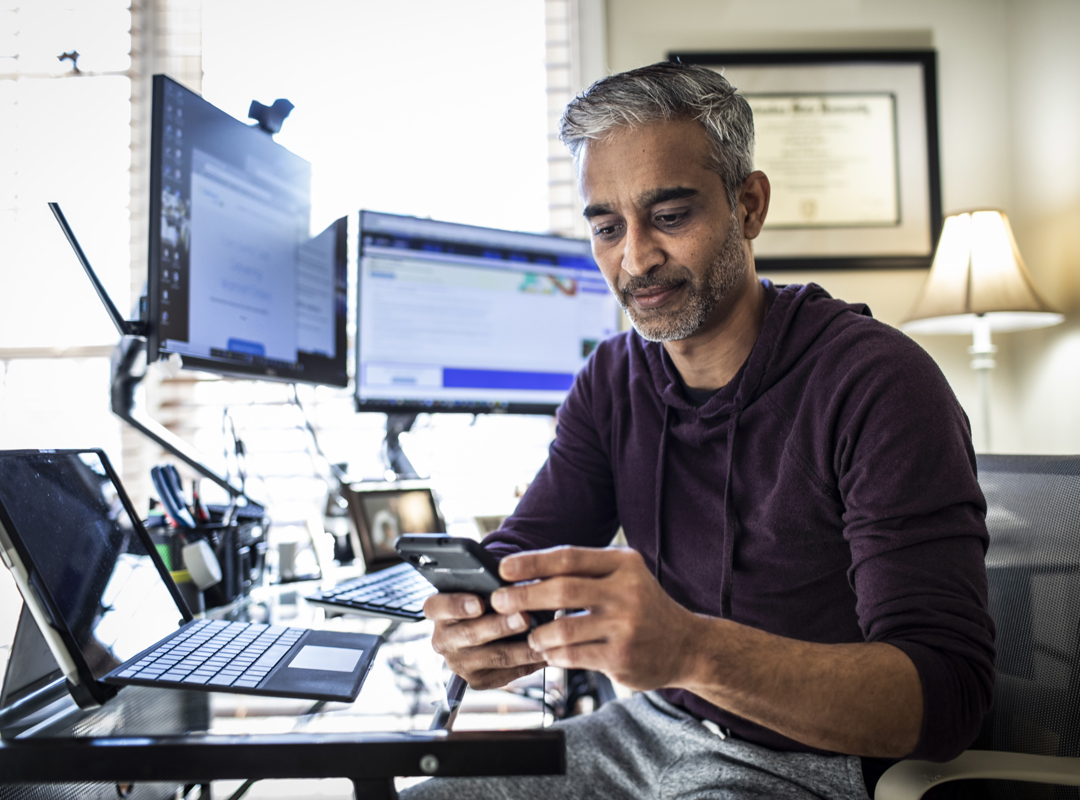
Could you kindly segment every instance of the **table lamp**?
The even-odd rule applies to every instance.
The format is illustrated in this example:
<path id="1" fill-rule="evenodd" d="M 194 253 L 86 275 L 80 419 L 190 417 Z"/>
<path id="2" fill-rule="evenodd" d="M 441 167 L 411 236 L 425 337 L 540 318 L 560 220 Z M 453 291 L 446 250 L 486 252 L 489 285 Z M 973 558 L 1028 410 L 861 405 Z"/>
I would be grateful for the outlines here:
<path id="1" fill-rule="evenodd" d="M 995 365 L 991 333 L 1032 329 L 1061 323 L 1065 317 L 1053 309 L 1036 291 L 1018 249 L 1005 213 L 997 210 L 977 210 L 949 215 L 945 220 L 929 274 L 914 308 L 900 327 L 906 332 L 921 334 L 972 334 L 973 343 L 969 350 L 978 379 L 983 449 L 990 452 L 990 371 Z"/>

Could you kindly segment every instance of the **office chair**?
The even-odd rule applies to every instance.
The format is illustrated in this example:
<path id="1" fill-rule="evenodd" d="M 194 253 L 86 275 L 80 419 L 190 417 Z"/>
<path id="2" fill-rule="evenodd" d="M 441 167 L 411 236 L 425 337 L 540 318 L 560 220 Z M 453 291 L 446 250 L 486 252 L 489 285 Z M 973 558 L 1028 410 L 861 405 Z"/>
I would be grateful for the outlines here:
<path id="1" fill-rule="evenodd" d="M 988 503 L 987 524 L 991 541 L 986 558 L 990 611 L 997 626 L 996 682 L 992 707 L 972 748 L 946 764 L 904 760 L 887 771 L 877 785 L 875 800 L 915 800 L 940 783 L 962 781 L 933 791 L 932 797 L 942 796 L 992 798 L 1080 798 L 1080 772 L 1080 456 L 1031 456 L 979 455 L 979 481 Z"/>

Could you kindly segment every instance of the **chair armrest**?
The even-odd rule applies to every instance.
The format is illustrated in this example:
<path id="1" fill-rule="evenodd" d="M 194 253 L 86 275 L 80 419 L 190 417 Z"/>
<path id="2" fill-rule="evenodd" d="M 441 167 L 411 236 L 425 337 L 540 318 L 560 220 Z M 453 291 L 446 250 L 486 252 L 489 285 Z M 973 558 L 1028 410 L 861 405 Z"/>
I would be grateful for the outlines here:
<path id="1" fill-rule="evenodd" d="M 950 781 L 978 778 L 1023 781 L 1074 786 L 1080 786 L 1080 758 L 1047 756 L 991 751 L 968 750 L 952 761 L 941 763 L 912 760 L 902 761 L 887 770 L 878 782 L 875 792 L 875 800 L 917 800 L 932 787 Z"/>

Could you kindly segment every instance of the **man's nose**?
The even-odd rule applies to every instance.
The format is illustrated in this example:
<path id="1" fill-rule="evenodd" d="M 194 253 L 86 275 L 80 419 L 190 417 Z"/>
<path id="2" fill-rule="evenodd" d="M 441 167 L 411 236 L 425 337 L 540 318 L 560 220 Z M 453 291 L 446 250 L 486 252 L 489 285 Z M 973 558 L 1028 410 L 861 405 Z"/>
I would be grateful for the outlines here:
<path id="1" fill-rule="evenodd" d="M 625 272 L 634 277 L 647 274 L 664 263 L 666 259 L 666 255 L 655 236 L 655 232 L 646 226 L 628 225 L 624 243 L 624 249 L 621 267 Z"/>

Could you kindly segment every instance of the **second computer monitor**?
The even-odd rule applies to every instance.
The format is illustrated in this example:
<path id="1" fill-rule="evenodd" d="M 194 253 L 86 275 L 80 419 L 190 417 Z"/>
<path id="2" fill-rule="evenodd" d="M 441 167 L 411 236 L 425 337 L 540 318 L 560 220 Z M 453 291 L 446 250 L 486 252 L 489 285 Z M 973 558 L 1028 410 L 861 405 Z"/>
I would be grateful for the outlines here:
<path id="1" fill-rule="evenodd" d="M 576 375 L 598 343 L 618 331 L 619 309 L 591 255 L 589 242 L 559 237 L 492 229 L 367 211 L 360 212 L 360 235 L 355 394 L 358 410 L 391 412 L 504 411 L 515 413 L 553 413 L 565 397 Z"/>
<path id="2" fill-rule="evenodd" d="M 153 78 L 153 113 L 151 135 L 151 171 L 148 350 L 151 361 L 177 354 L 187 367 L 242 377 L 346 386 L 348 382 L 347 335 L 347 230 L 345 217 L 310 238 L 310 164 L 277 143 L 262 130 L 239 121 L 163 74 Z"/>

